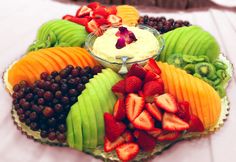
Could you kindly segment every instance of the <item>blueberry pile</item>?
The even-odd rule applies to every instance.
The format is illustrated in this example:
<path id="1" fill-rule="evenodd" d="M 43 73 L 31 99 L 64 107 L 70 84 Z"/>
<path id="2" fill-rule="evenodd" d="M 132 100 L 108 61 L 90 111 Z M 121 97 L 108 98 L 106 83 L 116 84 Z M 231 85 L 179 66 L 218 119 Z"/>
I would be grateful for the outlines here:
<path id="1" fill-rule="evenodd" d="M 19 116 L 19 120 L 29 126 L 31 130 L 36 131 L 40 131 L 41 138 L 47 138 L 52 141 L 57 139 L 61 143 L 65 142 L 66 138 L 66 118 L 71 106 L 76 102 L 77 102 L 77 98 L 85 88 L 85 85 L 89 80 L 91 78 L 102 70 L 101 66 L 95 66 L 94 68 L 86 67 L 82 69 L 81 67 L 73 67 L 72 65 L 68 65 L 68 66 L 60 71 L 61 72 L 53 71 L 50 75 L 46 72 L 41 73 L 40 80 L 36 80 L 33 85 L 31 85 L 25 81 L 21 81 L 13 87 L 14 92 L 13 95 L 13 102 L 14 108 Z"/>
<path id="2" fill-rule="evenodd" d="M 142 25 L 147 25 L 154 28 L 160 32 L 162 34 L 177 28 L 185 26 L 190 26 L 190 23 L 187 21 L 178 20 L 176 21 L 173 19 L 166 19 L 166 18 L 162 16 L 163 17 L 150 17 L 147 15 L 143 16 L 141 16 L 139 20 L 139 24 Z"/>

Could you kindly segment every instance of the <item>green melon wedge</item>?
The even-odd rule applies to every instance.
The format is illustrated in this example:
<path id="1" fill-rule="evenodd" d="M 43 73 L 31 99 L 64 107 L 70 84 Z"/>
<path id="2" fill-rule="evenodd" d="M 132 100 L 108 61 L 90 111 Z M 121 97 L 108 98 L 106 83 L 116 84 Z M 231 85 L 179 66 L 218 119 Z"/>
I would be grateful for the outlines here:
<path id="1" fill-rule="evenodd" d="M 173 52 L 176 53 L 180 53 L 185 54 L 183 53 L 182 53 L 184 49 L 188 44 L 190 40 L 191 40 L 193 36 L 197 34 L 199 30 L 203 30 L 200 27 L 196 26 L 190 26 L 192 27 L 188 27 L 185 32 L 181 35 L 181 37 L 177 43 Z"/>
<path id="2" fill-rule="evenodd" d="M 177 43 L 178 43 L 179 39 L 181 39 L 182 34 L 184 34 L 184 33 L 188 27 L 180 27 L 182 28 L 178 28 L 174 30 L 172 35 L 170 35 L 172 36 L 168 38 L 170 42 L 168 45 L 166 52 L 166 56 L 169 56 L 173 54 L 176 54 L 174 50 Z M 166 61 L 168 57 L 166 57 L 165 59 Z"/>
<path id="3" fill-rule="evenodd" d="M 79 110 L 79 106 L 78 103 L 75 103 L 71 108 L 70 112 L 71 114 L 72 122 L 73 126 L 74 138 L 74 148 L 78 150 L 83 150 L 83 142 L 82 125 L 82 118 Z"/>
<path id="4" fill-rule="evenodd" d="M 171 35 L 173 34 L 171 30 L 170 32 L 168 32 L 162 35 L 164 40 L 164 44 L 165 44 L 163 49 L 159 56 L 159 59 L 157 60 L 164 61 L 165 60 L 166 50 L 168 46 L 169 42 L 168 40 Z"/>
<path id="5" fill-rule="evenodd" d="M 66 120 L 67 130 L 67 142 L 70 147 L 74 148 L 75 146 L 74 132 L 72 120 L 71 113 L 71 111 L 70 111 L 67 116 Z"/>

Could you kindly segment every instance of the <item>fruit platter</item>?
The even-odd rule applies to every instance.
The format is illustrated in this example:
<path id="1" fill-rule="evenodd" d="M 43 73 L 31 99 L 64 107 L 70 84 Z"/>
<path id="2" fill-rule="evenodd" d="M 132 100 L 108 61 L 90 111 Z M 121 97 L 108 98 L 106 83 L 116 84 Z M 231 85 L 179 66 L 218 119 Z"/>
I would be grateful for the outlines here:
<path id="1" fill-rule="evenodd" d="M 30 140 L 53 146 L 68 147 L 106 161 L 145 161 L 158 155 L 179 141 L 188 140 L 211 135 L 222 127 L 228 116 L 230 107 L 227 95 L 227 87 L 230 82 L 233 72 L 233 67 L 230 61 L 221 51 L 220 47 L 214 36 L 201 27 L 184 20 L 175 20 L 171 18 L 161 17 L 140 16 L 140 12 L 133 6 L 128 5 L 106 6 L 97 2 L 93 2 L 86 5 L 80 6 L 74 15 L 68 15 L 46 22 L 39 27 L 35 41 L 30 44 L 23 55 L 9 65 L 3 75 L 3 80 L 6 91 L 12 96 L 12 104 L 11 115 L 17 129 Z"/>

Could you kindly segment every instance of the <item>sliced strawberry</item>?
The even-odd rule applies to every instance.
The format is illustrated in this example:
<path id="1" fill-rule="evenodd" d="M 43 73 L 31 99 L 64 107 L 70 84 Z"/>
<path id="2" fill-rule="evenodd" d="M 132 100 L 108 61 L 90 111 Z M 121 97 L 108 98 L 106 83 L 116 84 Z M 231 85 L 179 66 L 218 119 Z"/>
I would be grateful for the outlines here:
<path id="1" fill-rule="evenodd" d="M 90 20 L 86 26 L 86 31 L 90 33 L 93 32 L 98 32 L 99 28 L 99 26 L 95 20 L 93 19 L 91 20 Z"/>
<path id="2" fill-rule="evenodd" d="M 75 16 L 70 15 L 66 15 L 62 17 L 62 19 L 67 20 L 69 20 Z"/>
<path id="3" fill-rule="evenodd" d="M 116 6 L 112 6 L 108 8 L 107 9 L 107 10 L 110 16 L 111 15 L 116 15 L 117 13 L 117 7 Z"/>
<path id="4" fill-rule="evenodd" d="M 76 13 L 76 17 L 80 17 L 81 19 L 81 17 L 90 15 L 90 13 L 92 10 L 93 9 L 86 7 L 88 6 L 81 6 L 77 11 Z"/>
<path id="5" fill-rule="evenodd" d="M 148 134 L 155 138 L 161 134 L 162 133 L 162 129 L 158 128 L 154 128 L 151 130 L 146 132 L 148 133 Z"/>
<path id="6" fill-rule="evenodd" d="M 130 131 L 126 130 L 125 133 L 123 133 L 122 137 L 124 138 L 126 142 L 133 142 L 134 140 L 132 133 Z"/>
<path id="7" fill-rule="evenodd" d="M 157 140 L 161 142 L 164 141 L 171 141 L 175 140 L 181 136 L 181 133 L 177 131 L 172 131 L 174 132 L 164 132 L 160 135 L 157 137 Z"/>
<path id="8" fill-rule="evenodd" d="M 139 96 L 133 93 L 131 93 L 127 96 L 126 101 L 126 111 L 127 119 L 128 117 L 129 121 L 133 121 L 137 116 L 139 116 L 142 111 L 144 107 L 144 99 L 143 97 L 139 97 Z"/>
<path id="9" fill-rule="evenodd" d="M 98 2 L 92 2 L 88 4 L 87 7 L 92 8 L 90 9 L 94 10 L 100 7 L 102 5 Z"/>
<path id="10" fill-rule="evenodd" d="M 93 20 L 95 20 L 99 27 L 105 25 L 109 25 L 109 21 L 108 23 L 107 19 L 103 18 L 96 18 Z"/>
<path id="11" fill-rule="evenodd" d="M 143 87 L 143 94 L 145 98 L 146 102 L 152 102 L 154 101 L 154 97 L 160 95 L 164 93 L 164 84 L 159 82 L 160 81 L 150 81 L 146 83 L 145 83 Z"/>
<path id="12" fill-rule="evenodd" d="M 189 122 L 190 118 L 190 113 L 189 102 L 183 101 L 184 102 L 179 102 L 178 105 L 178 111 L 176 113 L 177 116 L 186 122 Z"/>
<path id="13" fill-rule="evenodd" d="M 125 124 L 124 124 L 121 122 L 117 122 L 114 117 L 110 114 L 108 113 L 104 113 L 105 130 L 106 137 L 112 142 L 113 142 L 124 132 L 126 128 Z"/>
<path id="14" fill-rule="evenodd" d="M 113 15 L 109 15 L 107 18 L 108 22 L 109 22 L 114 26 L 118 26 L 122 24 L 122 20 L 119 16 Z"/>
<path id="15" fill-rule="evenodd" d="M 145 82 L 146 84 L 146 82 L 158 80 L 160 77 L 159 75 L 149 70 L 146 72 L 144 83 Z"/>
<path id="16" fill-rule="evenodd" d="M 114 85 L 113 85 L 112 89 L 113 93 L 114 93 L 120 98 L 124 98 L 125 92 L 125 80 L 121 80 L 118 82 Z"/>
<path id="17" fill-rule="evenodd" d="M 152 58 L 150 59 L 149 59 L 147 64 L 146 64 L 144 68 L 147 70 L 149 70 L 159 75 L 161 72 L 161 70 L 154 59 Z"/>
<path id="18" fill-rule="evenodd" d="M 125 80 L 125 90 L 127 93 L 131 93 L 138 92 L 140 89 L 141 91 L 142 85 L 142 80 L 135 76 L 129 76 L 131 77 L 127 77 Z"/>
<path id="19" fill-rule="evenodd" d="M 145 110 L 132 122 L 135 128 L 143 130 L 147 130 L 148 131 L 153 129 L 154 127 L 154 121 L 151 116 L 148 112 L 148 111 Z"/>
<path id="20" fill-rule="evenodd" d="M 189 124 L 184 121 L 175 115 L 176 114 L 165 112 L 163 116 L 162 126 L 164 130 L 171 131 L 180 131 L 185 130 L 189 128 Z"/>
<path id="21" fill-rule="evenodd" d="M 87 18 L 83 18 L 73 17 L 70 19 L 68 20 L 70 21 L 81 25 L 86 26 L 90 20 Z"/>
<path id="22" fill-rule="evenodd" d="M 93 17 L 96 18 L 105 18 L 106 19 L 107 18 L 109 14 L 106 8 L 107 7 L 101 7 L 103 6 L 99 7 L 93 11 Z"/>
<path id="23" fill-rule="evenodd" d="M 114 118 L 118 121 L 120 121 L 125 118 L 125 114 L 126 116 L 125 111 L 125 104 L 124 99 L 118 99 L 114 106 L 113 110 L 113 114 Z"/>
<path id="24" fill-rule="evenodd" d="M 155 103 L 150 104 L 152 103 L 147 103 L 146 102 L 145 107 L 152 116 L 159 121 L 162 121 L 162 113 L 160 109 L 155 105 Z"/>
<path id="25" fill-rule="evenodd" d="M 126 76 L 126 77 L 133 76 L 139 77 L 140 79 L 144 79 L 146 74 L 146 72 L 144 68 L 140 65 L 136 63 L 132 65 Z"/>
<path id="26" fill-rule="evenodd" d="M 175 97 L 172 95 L 168 93 L 165 93 L 165 94 L 158 96 L 157 95 L 154 99 L 155 104 L 159 107 L 163 109 L 168 112 L 175 113 L 178 111 L 177 103 Z"/>
<path id="27" fill-rule="evenodd" d="M 204 131 L 204 127 L 203 124 L 200 119 L 196 116 L 192 114 L 192 115 L 190 116 L 189 127 L 188 131 L 191 132 L 203 132 Z"/>
<path id="28" fill-rule="evenodd" d="M 139 131 L 137 129 L 134 133 L 136 138 L 137 138 L 137 143 L 143 151 L 151 151 L 155 148 L 156 142 L 155 138 L 154 138 L 143 131 Z"/>
<path id="29" fill-rule="evenodd" d="M 113 142 L 112 142 L 106 137 L 105 136 L 104 143 L 104 151 L 107 152 L 111 152 L 112 151 L 122 144 L 125 143 L 125 139 L 121 136 L 119 137 Z"/>
<path id="30" fill-rule="evenodd" d="M 116 148 L 116 152 L 120 160 L 126 162 L 131 160 L 136 157 L 136 156 L 139 152 L 139 150 L 140 150 L 138 145 L 134 143 L 126 143 L 124 144 L 123 144 L 119 146 Z"/>

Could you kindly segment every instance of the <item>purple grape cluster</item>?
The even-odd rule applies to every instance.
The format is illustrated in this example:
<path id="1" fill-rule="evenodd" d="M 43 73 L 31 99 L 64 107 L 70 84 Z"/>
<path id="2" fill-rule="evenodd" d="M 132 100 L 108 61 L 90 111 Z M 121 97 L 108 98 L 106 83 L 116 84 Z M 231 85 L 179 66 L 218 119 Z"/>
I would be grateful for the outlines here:
<path id="1" fill-rule="evenodd" d="M 58 72 L 54 70 L 50 75 L 46 72 L 41 73 L 40 80 L 36 80 L 33 85 L 31 85 L 25 81 L 21 81 L 13 87 L 14 92 L 12 96 L 13 98 L 13 104 L 16 111 L 19 117 L 19 120 L 29 126 L 31 130 L 36 131 L 40 131 L 41 138 L 47 138 L 52 141 L 57 139 L 59 142 L 64 143 L 66 140 L 66 118 L 69 111 L 72 105 L 77 102 L 77 98 L 85 88 L 85 84 L 90 81 L 88 80 L 91 78 L 102 70 L 102 66 L 95 66 L 94 68 L 86 67 L 82 69 L 81 67 L 73 67 L 72 65 L 68 65 L 67 67 Z"/>
<path id="2" fill-rule="evenodd" d="M 160 32 L 162 34 L 170 31 L 177 28 L 185 26 L 189 26 L 192 25 L 188 22 L 190 21 L 176 20 L 175 22 L 175 20 L 171 18 L 172 19 L 166 19 L 166 18 L 162 16 L 163 17 L 150 17 L 147 15 L 143 16 L 141 16 L 139 20 L 139 24 L 142 25 L 146 25 L 154 28 Z"/>

